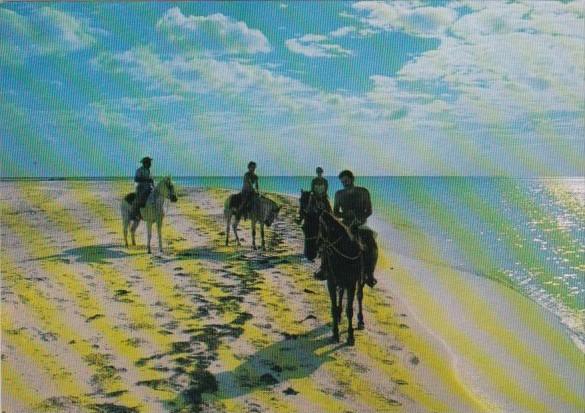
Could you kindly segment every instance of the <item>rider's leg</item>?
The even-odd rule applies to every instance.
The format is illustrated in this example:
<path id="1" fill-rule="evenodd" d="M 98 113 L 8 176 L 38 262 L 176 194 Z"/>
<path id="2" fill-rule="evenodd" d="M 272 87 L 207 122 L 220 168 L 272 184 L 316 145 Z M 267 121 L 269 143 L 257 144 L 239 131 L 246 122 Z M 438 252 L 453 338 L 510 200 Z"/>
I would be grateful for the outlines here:
<path id="1" fill-rule="evenodd" d="M 359 233 L 362 243 L 364 247 L 364 262 L 365 282 L 368 286 L 373 287 L 376 285 L 377 281 L 374 275 L 374 270 L 377 262 L 378 256 L 378 249 L 372 234 L 371 231 L 360 231 Z"/>
<path id="2" fill-rule="evenodd" d="M 236 217 L 239 221 L 247 208 L 249 202 L 250 196 L 248 193 L 242 192 L 241 195 L 241 202 L 236 212 Z"/>
<path id="3" fill-rule="evenodd" d="M 145 204 L 150 192 L 145 190 L 139 190 L 136 195 L 136 197 L 132 206 L 130 214 L 130 219 L 135 220 L 141 219 L 140 212 L 140 208 L 141 208 L 146 205 Z"/>

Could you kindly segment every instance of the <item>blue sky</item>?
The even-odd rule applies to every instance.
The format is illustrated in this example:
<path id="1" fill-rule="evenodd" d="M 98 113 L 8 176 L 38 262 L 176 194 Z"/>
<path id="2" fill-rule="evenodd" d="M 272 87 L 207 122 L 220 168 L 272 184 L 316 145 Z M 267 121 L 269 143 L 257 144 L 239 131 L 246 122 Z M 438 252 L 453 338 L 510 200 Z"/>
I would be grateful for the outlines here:
<path id="1" fill-rule="evenodd" d="M 518 176 L 584 175 L 585 1 L 442 1 L 350 2 L 310 2 L 48 3 L 0 3 L 0 128 L 1 176 L 100 176 L 131 175 L 143 155 L 155 157 L 154 174 L 191 175 L 240 175 L 250 159 L 258 162 L 261 175 L 309 175 L 321 164 L 330 175 L 348 167 L 359 175 L 495 175 Z"/>

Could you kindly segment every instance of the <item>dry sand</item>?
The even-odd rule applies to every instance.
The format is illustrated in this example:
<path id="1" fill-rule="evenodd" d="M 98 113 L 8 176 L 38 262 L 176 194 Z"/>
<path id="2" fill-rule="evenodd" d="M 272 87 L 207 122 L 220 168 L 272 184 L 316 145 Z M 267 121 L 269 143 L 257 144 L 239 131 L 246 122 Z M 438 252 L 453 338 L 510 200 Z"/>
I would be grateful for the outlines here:
<path id="1" fill-rule="evenodd" d="M 365 305 L 366 330 L 357 331 L 355 348 L 330 342 L 329 303 L 324 283 L 311 279 L 315 266 L 302 258 L 302 233 L 294 221 L 297 201 L 278 194 L 271 197 L 284 206 L 276 223 L 266 232 L 267 252 L 251 250 L 249 223 L 242 224 L 243 247 L 224 246 L 223 201 L 228 194 L 227 190 L 182 188 L 178 204 L 168 205 L 163 230 L 163 253 L 159 253 L 153 238 L 153 255 L 145 254 L 145 226 L 138 228 L 137 247 L 123 248 L 118 205 L 122 195 L 132 187 L 122 182 L 1 182 L 2 278 L 2 411 L 8 413 L 31 412 L 169 412 L 380 412 L 571 411 L 584 405 L 583 394 L 572 387 L 563 392 L 551 381 L 539 382 L 535 360 L 510 352 L 493 356 L 496 361 L 520 366 L 503 378 L 536 389 L 514 397 L 506 390 L 493 383 L 500 372 L 473 349 L 451 343 L 433 324 L 425 310 L 433 309 L 408 281 L 421 282 L 430 269 L 411 255 L 393 254 L 389 245 L 380 265 L 376 290 L 366 290 Z M 543 358 L 568 375 L 580 374 L 583 365 L 563 367 L 581 353 L 566 349 L 563 341 L 560 356 Z M 476 294 L 501 297 L 499 287 L 483 281 L 486 285 L 476 285 Z M 475 342 L 483 339 L 463 315 L 458 320 Z M 398 244 L 408 242 L 393 228 L 380 228 Z M 500 350 L 495 338 L 486 350 L 489 357 Z M 454 303 L 443 303 L 445 314 L 455 316 Z M 505 306 L 506 302 L 497 299 L 494 305 Z"/>

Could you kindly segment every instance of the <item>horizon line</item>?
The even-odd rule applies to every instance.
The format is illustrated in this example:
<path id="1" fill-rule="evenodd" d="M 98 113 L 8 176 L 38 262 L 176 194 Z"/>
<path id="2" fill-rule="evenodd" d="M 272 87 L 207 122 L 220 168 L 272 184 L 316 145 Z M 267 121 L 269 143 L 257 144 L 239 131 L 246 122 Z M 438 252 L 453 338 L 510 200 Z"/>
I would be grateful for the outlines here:
<path id="1" fill-rule="evenodd" d="M 394 177 L 407 178 L 500 178 L 523 179 L 568 179 L 585 178 L 585 175 L 575 175 L 571 176 L 565 175 L 541 176 L 521 176 L 499 175 L 356 175 L 356 179 L 363 178 L 390 178 Z M 134 175 L 112 175 L 110 176 L 11 176 L 0 176 L 0 181 L 16 181 L 20 180 L 27 181 L 47 181 L 86 180 L 121 180 L 126 179 L 133 180 Z M 169 175 L 176 179 L 185 179 L 198 178 L 202 179 L 235 178 L 241 178 L 241 175 Z M 311 178 L 316 175 L 260 175 L 261 178 Z M 324 177 L 331 178 L 337 178 L 337 175 L 324 175 Z M 160 175 L 159 178 L 168 175 Z"/>

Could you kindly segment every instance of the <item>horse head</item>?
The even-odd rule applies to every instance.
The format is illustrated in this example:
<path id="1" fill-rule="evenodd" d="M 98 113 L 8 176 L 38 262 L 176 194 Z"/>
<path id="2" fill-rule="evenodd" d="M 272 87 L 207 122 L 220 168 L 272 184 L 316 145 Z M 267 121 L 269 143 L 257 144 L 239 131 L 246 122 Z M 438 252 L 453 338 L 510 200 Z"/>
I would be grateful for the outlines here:
<path id="1" fill-rule="evenodd" d="M 318 236 L 320 240 L 330 240 L 340 238 L 343 234 L 343 227 L 341 223 L 328 211 L 324 211 L 319 218 L 319 234 Z"/>
<path id="2" fill-rule="evenodd" d="M 308 208 L 310 199 L 311 193 L 310 191 L 306 191 L 302 189 L 301 190 L 301 196 L 299 202 L 300 209 L 306 213 Z"/>
<path id="3" fill-rule="evenodd" d="M 281 208 L 278 204 L 270 199 L 265 197 L 260 197 L 260 201 L 266 204 L 266 208 L 263 208 L 264 212 L 264 216 L 262 220 L 266 226 L 270 227 L 278 215 Z"/>
<path id="4" fill-rule="evenodd" d="M 172 202 L 177 202 L 177 197 L 175 191 L 175 189 L 170 176 L 165 176 L 167 177 L 163 178 L 159 184 L 159 186 L 164 197 L 169 199 Z"/>

